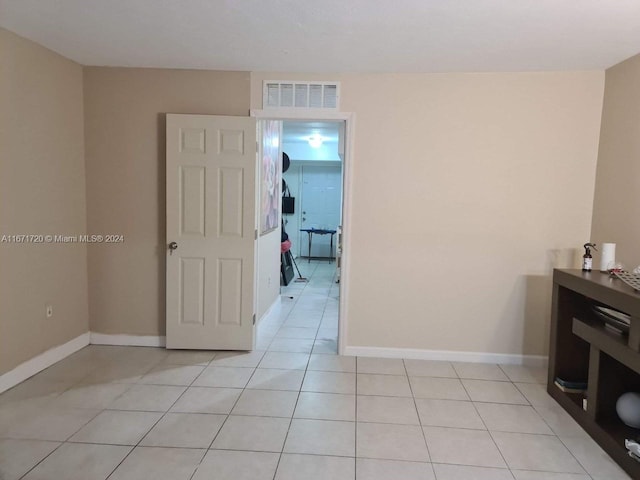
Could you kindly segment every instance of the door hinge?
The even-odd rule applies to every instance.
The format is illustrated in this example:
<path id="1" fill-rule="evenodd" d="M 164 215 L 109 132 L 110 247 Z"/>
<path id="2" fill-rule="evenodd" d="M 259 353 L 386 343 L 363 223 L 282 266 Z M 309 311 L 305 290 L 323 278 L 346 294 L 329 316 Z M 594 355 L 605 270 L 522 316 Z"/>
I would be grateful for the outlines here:
<path id="1" fill-rule="evenodd" d="M 260 152 L 259 151 L 259 144 L 256 140 L 256 153 Z"/>
<path id="2" fill-rule="evenodd" d="M 258 231 L 256 228 L 254 231 L 254 240 L 257 240 L 258 236 Z"/>
<path id="3" fill-rule="evenodd" d="M 252 317 L 252 320 L 254 326 L 256 322 L 256 314 L 254 313 Z"/>

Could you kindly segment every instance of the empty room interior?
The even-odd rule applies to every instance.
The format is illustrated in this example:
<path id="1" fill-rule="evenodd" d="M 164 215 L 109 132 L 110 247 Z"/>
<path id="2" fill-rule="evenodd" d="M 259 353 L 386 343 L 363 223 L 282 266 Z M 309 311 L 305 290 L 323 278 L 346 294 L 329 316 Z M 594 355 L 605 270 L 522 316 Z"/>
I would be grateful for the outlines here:
<path id="1" fill-rule="evenodd" d="M 0 480 L 380 480 L 640 480 L 640 3 L 630 0 L 602 2 L 461 0 L 278 2 L 201 0 L 186 2 L 71 0 L 0 0 Z"/>

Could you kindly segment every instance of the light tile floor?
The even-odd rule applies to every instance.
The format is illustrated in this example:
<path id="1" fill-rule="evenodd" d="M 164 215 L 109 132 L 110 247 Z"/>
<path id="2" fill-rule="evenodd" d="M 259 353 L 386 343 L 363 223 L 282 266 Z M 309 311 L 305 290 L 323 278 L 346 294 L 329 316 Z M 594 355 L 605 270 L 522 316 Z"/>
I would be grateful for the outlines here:
<path id="1" fill-rule="evenodd" d="M 0 480 L 58 480 L 275 480 L 429 480 L 606 480 L 629 479 L 544 390 L 545 370 L 525 367 L 337 356 L 338 287 L 334 282 L 335 264 L 300 261 L 299 266 L 309 283 L 294 282 L 283 290 L 281 315 L 259 326 L 258 347 L 253 353 L 169 351 L 162 349 L 91 346 L 82 350 L 0 396 Z"/>

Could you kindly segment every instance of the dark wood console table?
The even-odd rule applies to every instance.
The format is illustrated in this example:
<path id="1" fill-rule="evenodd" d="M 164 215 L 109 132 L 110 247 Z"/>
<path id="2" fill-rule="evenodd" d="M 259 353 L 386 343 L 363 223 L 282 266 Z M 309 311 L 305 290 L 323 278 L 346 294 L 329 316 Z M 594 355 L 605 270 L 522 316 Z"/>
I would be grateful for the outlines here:
<path id="1" fill-rule="evenodd" d="M 628 427 L 618 418 L 615 407 L 617 400 L 621 394 L 630 391 L 640 392 L 640 294 L 616 278 L 612 278 L 607 273 L 555 269 L 553 276 L 553 287 L 549 363 L 547 391 L 631 477 L 640 479 L 640 462 L 628 457 L 624 442 L 625 438 L 640 439 L 640 430 Z M 630 335 L 624 336 L 608 330 L 592 310 L 593 304 L 608 306 L 631 315 Z M 554 383 L 556 376 L 566 380 L 588 381 L 587 408 L 583 409 L 583 394 L 562 392 Z"/>

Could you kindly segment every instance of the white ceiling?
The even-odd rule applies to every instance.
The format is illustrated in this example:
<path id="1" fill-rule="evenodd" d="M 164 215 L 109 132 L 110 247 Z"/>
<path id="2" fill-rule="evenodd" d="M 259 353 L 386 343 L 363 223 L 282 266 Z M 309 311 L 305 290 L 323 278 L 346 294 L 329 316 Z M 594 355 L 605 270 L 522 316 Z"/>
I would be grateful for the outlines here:
<path id="1" fill-rule="evenodd" d="M 129 66 L 258 71 L 321 72 L 420 72 L 565 70 L 606 68 L 640 52 L 640 0 L 204 0 L 0 0 L 0 25 L 85 65 Z"/>
<path id="2" fill-rule="evenodd" d="M 341 161 L 338 149 L 341 126 L 343 125 L 343 121 L 283 121 L 282 150 L 288 154 L 292 162 L 296 163 L 302 161 L 303 163 L 324 164 L 336 163 Z M 320 147 L 313 148 L 309 145 L 308 140 L 311 135 L 320 135 L 323 141 Z"/>
<path id="3" fill-rule="evenodd" d="M 325 142 L 338 144 L 341 121 L 283 121 L 283 143 L 307 143 L 310 135 L 319 134 Z"/>

